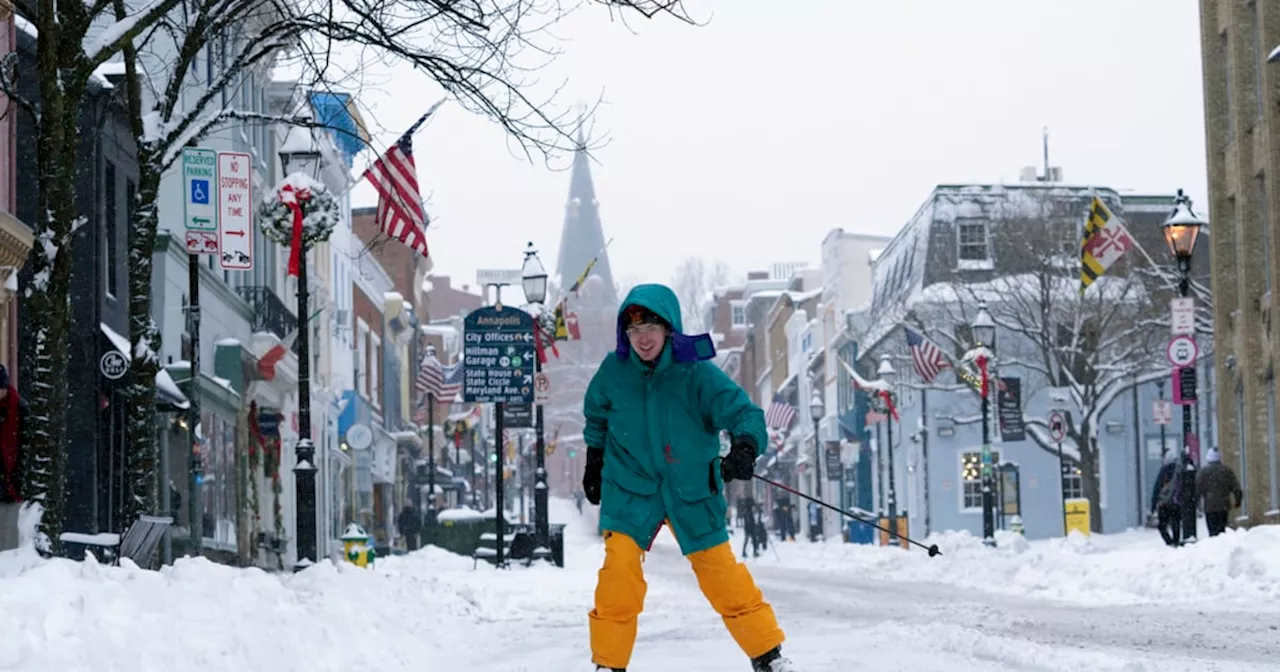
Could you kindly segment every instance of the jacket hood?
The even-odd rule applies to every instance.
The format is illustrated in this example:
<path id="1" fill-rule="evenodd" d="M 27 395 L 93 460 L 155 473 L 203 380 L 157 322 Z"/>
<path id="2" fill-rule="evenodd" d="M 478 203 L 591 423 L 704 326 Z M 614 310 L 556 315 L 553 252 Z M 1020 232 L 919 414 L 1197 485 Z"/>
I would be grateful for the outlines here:
<path id="1" fill-rule="evenodd" d="M 690 336 L 683 333 L 683 327 L 680 304 L 676 295 L 669 287 L 659 284 L 642 284 L 632 288 L 619 307 L 616 322 L 617 347 L 616 354 L 619 359 L 625 359 L 629 357 L 631 349 L 622 314 L 631 306 L 639 306 L 651 311 L 672 326 L 672 332 L 669 339 L 672 354 L 676 362 L 685 363 L 713 358 L 716 354 L 713 342 L 708 333 Z"/>

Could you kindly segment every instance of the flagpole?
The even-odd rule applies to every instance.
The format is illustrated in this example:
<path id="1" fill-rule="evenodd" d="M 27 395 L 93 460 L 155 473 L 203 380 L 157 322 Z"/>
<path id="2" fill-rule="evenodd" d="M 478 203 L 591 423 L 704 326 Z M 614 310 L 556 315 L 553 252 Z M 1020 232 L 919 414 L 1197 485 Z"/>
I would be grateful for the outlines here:
<path id="1" fill-rule="evenodd" d="M 361 172 L 360 177 L 354 180 L 350 180 L 346 188 L 338 194 L 337 198 L 341 201 L 354 187 L 363 182 L 370 167 L 377 162 L 376 158 L 372 161 L 367 163 L 365 170 Z M 447 98 L 442 98 L 436 102 L 415 122 L 414 126 L 422 126 L 447 100 Z M 412 131 L 413 126 L 409 127 Z M 372 148 L 372 143 L 369 147 Z"/>
<path id="2" fill-rule="evenodd" d="M 581 281 L 585 281 L 585 276 L 599 259 L 606 252 L 608 247 L 610 246 L 614 239 L 610 238 L 597 253 L 575 280 L 575 286 Z M 565 288 L 560 288 L 563 293 L 553 304 L 561 304 L 567 296 L 568 292 Z"/>

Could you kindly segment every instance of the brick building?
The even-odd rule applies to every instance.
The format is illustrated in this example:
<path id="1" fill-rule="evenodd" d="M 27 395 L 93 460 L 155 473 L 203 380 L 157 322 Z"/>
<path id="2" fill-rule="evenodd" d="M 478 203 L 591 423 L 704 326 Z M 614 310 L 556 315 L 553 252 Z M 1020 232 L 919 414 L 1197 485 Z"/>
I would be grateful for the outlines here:
<path id="1" fill-rule="evenodd" d="M 1275 389 L 1275 354 L 1280 346 L 1280 330 L 1273 329 L 1273 288 L 1280 286 L 1280 226 L 1280 188 L 1276 181 L 1280 166 L 1280 64 L 1266 64 L 1267 53 L 1280 41 L 1280 5 L 1272 1 L 1201 0 L 1202 53 L 1209 188 L 1207 209 L 1212 235 L 1204 238 L 1197 254 L 1211 256 L 1215 333 L 1215 366 L 1220 387 L 1217 417 L 1223 461 L 1237 471 L 1247 496 L 1235 522 L 1243 526 L 1280 522 L 1280 457 L 1277 453 L 1278 406 Z M 1204 217 L 1206 208 L 1197 208 Z"/>

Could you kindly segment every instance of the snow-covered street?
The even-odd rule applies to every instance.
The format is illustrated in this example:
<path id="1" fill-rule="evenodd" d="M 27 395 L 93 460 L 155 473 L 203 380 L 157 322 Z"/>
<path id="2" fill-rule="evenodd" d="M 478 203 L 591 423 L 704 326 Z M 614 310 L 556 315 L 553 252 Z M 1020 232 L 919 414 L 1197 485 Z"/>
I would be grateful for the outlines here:
<path id="1" fill-rule="evenodd" d="M 967 537 L 952 535 L 938 539 L 947 555 L 930 561 L 924 554 L 838 544 L 783 543 L 749 562 L 787 630 L 786 654 L 805 672 L 848 670 L 1196 670 L 1275 670 L 1280 641 L 1280 529 L 1260 528 L 1173 550 L 1161 546 L 1153 532 L 1141 531 L 1084 540 L 1007 544 L 993 553 Z M 587 669 L 586 619 L 603 544 L 569 505 L 556 501 L 554 519 L 570 521 L 566 568 L 496 570 L 435 549 L 379 561 L 374 571 L 326 564 L 295 576 L 229 568 L 202 560 L 184 561 L 159 573 L 40 559 L 14 551 L 0 555 L 0 670 L 23 672 L 98 670 L 197 670 L 346 671 L 355 666 L 394 671 L 468 670 L 545 672 Z M 632 670 L 742 671 L 748 666 L 699 592 L 692 575 L 669 535 L 663 534 L 645 563 L 650 587 Z"/>

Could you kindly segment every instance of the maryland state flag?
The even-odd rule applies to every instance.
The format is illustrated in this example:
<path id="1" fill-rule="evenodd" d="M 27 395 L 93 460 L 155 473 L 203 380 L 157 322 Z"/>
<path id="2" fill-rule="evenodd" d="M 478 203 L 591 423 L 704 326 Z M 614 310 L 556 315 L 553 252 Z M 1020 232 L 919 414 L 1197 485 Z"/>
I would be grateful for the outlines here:
<path id="1" fill-rule="evenodd" d="M 1136 245 L 1135 241 L 1122 223 L 1099 198 L 1093 197 L 1081 242 L 1081 258 L 1080 291 L 1081 295 L 1105 272 Z"/>
<path id="2" fill-rule="evenodd" d="M 555 322 L 554 340 L 558 341 L 581 340 L 580 328 L 577 313 L 568 309 L 567 300 L 562 300 L 556 307 L 554 312 Z"/>

